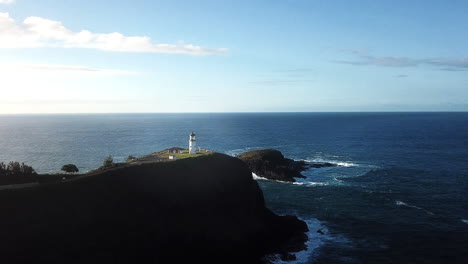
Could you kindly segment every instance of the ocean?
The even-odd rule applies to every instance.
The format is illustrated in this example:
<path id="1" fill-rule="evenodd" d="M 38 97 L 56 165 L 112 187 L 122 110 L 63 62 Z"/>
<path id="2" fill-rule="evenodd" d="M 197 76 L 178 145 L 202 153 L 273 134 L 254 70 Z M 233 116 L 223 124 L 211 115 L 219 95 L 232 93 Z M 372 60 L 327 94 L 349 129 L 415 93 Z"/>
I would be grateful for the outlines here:
<path id="1" fill-rule="evenodd" d="M 63 164 L 74 163 L 83 172 L 99 167 L 107 155 L 112 155 L 115 161 L 124 161 L 128 155 L 138 156 L 175 146 L 188 147 L 188 136 L 192 131 L 197 133 L 197 146 L 234 156 L 246 151 L 267 148 L 279 149 L 286 157 L 298 160 L 336 163 L 336 167 L 313 169 L 303 172 L 307 177 L 295 183 L 275 182 L 256 177 L 264 193 L 268 207 L 278 214 L 294 214 L 309 223 L 309 250 L 297 254 L 298 259 L 292 263 L 468 263 L 468 113 L 255 113 L 167 114 L 13 115 L 0 115 L 0 162 L 19 161 L 33 166 L 40 173 L 58 172 Z"/>

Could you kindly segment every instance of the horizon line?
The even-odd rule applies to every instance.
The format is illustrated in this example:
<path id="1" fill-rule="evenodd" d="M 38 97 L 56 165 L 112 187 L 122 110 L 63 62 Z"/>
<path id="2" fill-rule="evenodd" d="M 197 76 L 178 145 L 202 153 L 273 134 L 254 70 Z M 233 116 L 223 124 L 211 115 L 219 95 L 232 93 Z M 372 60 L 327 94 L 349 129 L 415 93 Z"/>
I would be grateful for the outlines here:
<path id="1" fill-rule="evenodd" d="M 299 113 L 468 113 L 468 110 L 394 110 L 392 111 L 247 111 L 217 112 L 76 112 L 72 113 L 64 112 L 55 112 L 33 113 L 0 113 L 0 116 L 13 115 L 105 115 L 118 114 L 122 115 L 143 114 L 271 114 L 292 113 L 290 114 Z"/>

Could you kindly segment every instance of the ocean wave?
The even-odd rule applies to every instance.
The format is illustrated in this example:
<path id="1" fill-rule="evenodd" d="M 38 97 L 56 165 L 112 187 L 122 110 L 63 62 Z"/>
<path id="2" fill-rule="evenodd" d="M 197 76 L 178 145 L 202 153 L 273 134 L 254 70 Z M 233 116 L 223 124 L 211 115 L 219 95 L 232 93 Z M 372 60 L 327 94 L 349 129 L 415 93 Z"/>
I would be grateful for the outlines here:
<path id="1" fill-rule="evenodd" d="M 344 181 L 342 180 L 337 177 L 333 177 L 333 180 L 341 183 L 342 182 Z"/>
<path id="2" fill-rule="evenodd" d="M 304 181 L 302 182 L 293 182 L 291 183 L 295 185 L 312 186 L 325 186 L 329 184 L 325 182 L 314 182 L 308 181 Z"/>
<path id="3" fill-rule="evenodd" d="M 256 174 L 252 172 L 252 175 L 253 179 L 258 180 L 269 180 L 269 179 L 259 176 Z"/>
<path id="4" fill-rule="evenodd" d="M 410 208 L 412 208 L 424 211 L 425 212 L 430 215 L 434 215 L 434 213 L 430 211 L 420 207 L 414 205 L 410 205 L 402 201 L 396 200 L 395 203 L 398 206 L 402 206 Z"/>
<path id="5" fill-rule="evenodd" d="M 307 232 L 308 240 L 306 244 L 307 249 L 303 251 L 292 253 L 296 256 L 296 260 L 288 261 L 282 261 L 279 255 L 274 255 L 267 258 L 272 262 L 276 264 L 296 264 L 309 263 L 318 249 L 323 245 L 329 240 L 333 240 L 333 236 L 329 232 L 326 226 L 322 222 L 317 219 L 301 219 L 308 225 L 309 231 Z"/>
<path id="6" fill-rule="evenodd" d="M 349 248 L 353 247 L 353 242 L 347 237 L 341 234 L 334 233 L 329 231 L 324 222 L 317 219 L 304 219 L 299 217 L 299 219 L 305 221 L 308 226 L 309 230 L 307 233 L 308 239 L 306 243 L 307 249 L 303 251 L 292 253 L 296 256 L 296 260 L 288 261 L 282 261 L 279 255 L 275 255 L 268 259 L 273 263 L 278 264 L 304 264 L 313 262 L 314 258 L 318 256 L 321 247 L 327 244 L 336 244 L 340 248 Z"/>
<path id="7" fill-rule="evenodd" d="M 307 163 L 330 163 L 340 167 L 358 167 L 359 165 L 359 164 L 348 161 L 329 160 L 327 159 L 319 158 L 316 158 L 312 159 L 299 159 L 299 161 L 303 161 Z"/>
<path id="8" fill-rule="evenodd" d="M 225 152 L 227 155 L 235 157 L 245 152 L 262 149 L 262 147 L 244 147 L 246 148 L 234 149 L 226 151 Z"/>
<path id="9" fill-rule="evenodd" d="M 468 224 L 468 220 L 466 219 L 461 219 L 462 222 L 466 224 Z"/>
<path id="10" fill-rule="evenodd" d="M 328 185 L 328 183 L 322 182 L 300 181 L 302 182 L 289 182 L 283 181 L 273 180 L 259 176 L 252 172 L 252 175 L 253 179 L 258 180 L 262 180 L 275 182 L 289 184 L 307 186 L 323 186 Z"/>

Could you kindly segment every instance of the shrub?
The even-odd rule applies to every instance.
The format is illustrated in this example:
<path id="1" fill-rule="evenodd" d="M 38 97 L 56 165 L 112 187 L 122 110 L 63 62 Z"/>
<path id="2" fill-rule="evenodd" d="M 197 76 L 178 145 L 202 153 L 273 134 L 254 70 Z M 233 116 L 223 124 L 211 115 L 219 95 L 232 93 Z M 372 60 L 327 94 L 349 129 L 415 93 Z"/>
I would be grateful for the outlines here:
<path id="1" fill-rule="evenodd" d="M 6 175 L 7 171 L 7 167 L 6 164 L 5 164 L 2 162 L 0 162 L 0 174 L 1 176 Z"/>
<path id="2" fill-rule="evenodd" d="M 33 168 L 23 163 L 20 163 L 16 161 L 12 161 L 7 165 L 1 161 L 0 166 L 0 176 L 33 176 L 37 175 L 37 174 Z"/>
<path id="3" fill-rule="evenodd" d="M 107 156 L 103 163 L 103 167 L 110 167 L 114 166 L 115 162 L 114 164 L 113 158 L 110 154 L 108 157 Z"/>
<path id="4" fill-rule="evenodd" d="M 130 155 L 129 155 L 126 160 L 127 163 L 134 161 L 136 158 L 134 156 Z"/>
<path id="5" fill-rule="evenodd" d="M 68 164 L 64 165 L 61 169 L 63 171 L 64 171 L 68 173 L 75 173 L 79 172 L 79 170 L 76 165 L 72 164 Z"/>

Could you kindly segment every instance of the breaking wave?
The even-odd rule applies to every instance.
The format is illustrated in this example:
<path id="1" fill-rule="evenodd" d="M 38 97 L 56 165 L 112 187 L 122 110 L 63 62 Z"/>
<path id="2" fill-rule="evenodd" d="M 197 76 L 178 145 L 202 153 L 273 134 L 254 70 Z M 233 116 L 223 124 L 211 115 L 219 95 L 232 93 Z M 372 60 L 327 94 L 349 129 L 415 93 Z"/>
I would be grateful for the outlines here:
<path id="1" fill-rule="evenodd" d="M 259 176 L 252 172 L 252 175 L 253 179 L 258 180 L 269 180 L 269 179 Z"/>
<path id="2" fill-rule="evenodd" d="M 235 157 L 245 152 L 256 150 L 262 149 L 262 147 L 246 147 L 244 148 L 234 149 L 226 151 L 225 152 L 227 155 Z"/>
<path id="3" fill-rule="evenodd" d="M 315 182 L 305 181 L 303 182 L 293 182 L 292 184 L 296 185 L 311 186 L 325 186 L 329 184 L 325 182 Z"/>
<path id="4" fill-rule="evenodd" d="M 285 261 L 281 260 L 279 255 L 274 255 L 269 257 L 269 260 L 276 264 L 296 264 L 309 263 L 316 253 L 318 249 L 328 241 L 334 238 L 329 232 L 326 226 L 322 222 L 317 219 L 300 219 L 305 221 L 308 226 L 309 230 L 307 234 L 308 238 L 306 245 L 307 249 L 303 251 L 292 253 L 296 256 L 296 260 L 289 261 Z"/>
<path id="5" fill-rule="evenodd" d="M 252 172 L 252 175 L 253 179 L 258 180 L 272 181 L 274 182 L 290 184 L 306 186 L 323 186 L 328 185 L 328 183 L 322 182 L 313 182 L 309 181 L 295 182 L 289 182 L 283 181 L 273 180 L 263 177 L 259 176 L 256 174 Z"/>
<path id="6" fill-rule="evenodd" d="M 303 161 L 307 163 L 329 163 L 342 167 L 357 167 L 360 165 L 355 163 L 347 161 L 345 162 L 346 161 L 331 160 L 319 158 L 315 158 L 313 159 L 301 159 L 301 161 Z"/>
<path id="7" fill-rule="evenodd" d="M 424 211 L 425 212 L 430 215 L 434 215 L 434 213 L 425 209 L 414 205 L 410 205 L 402 201 L 396 200 L 395 203 L 397 206 L 402 206 L 410 208 L 412 208 Z"/>

